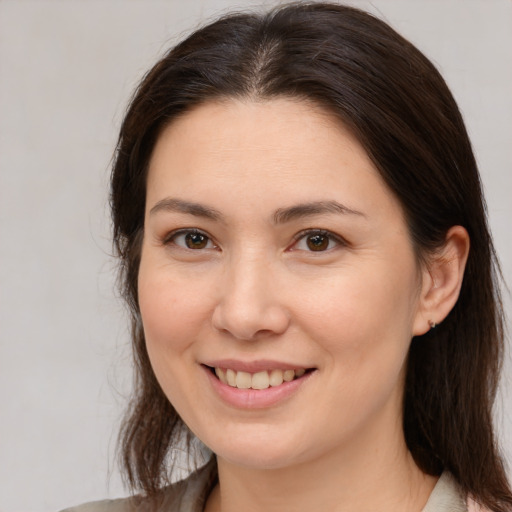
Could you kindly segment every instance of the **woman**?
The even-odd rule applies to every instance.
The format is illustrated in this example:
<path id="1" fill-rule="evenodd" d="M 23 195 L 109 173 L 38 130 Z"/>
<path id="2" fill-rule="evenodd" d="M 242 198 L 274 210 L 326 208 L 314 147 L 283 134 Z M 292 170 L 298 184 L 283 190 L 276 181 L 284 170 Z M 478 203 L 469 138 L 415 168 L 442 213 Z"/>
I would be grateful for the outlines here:
<path id="1" fill-rule="evenodd" d="M 502 315 L 494 253 L 487 225 L 477 169 L 462 118 L 446 85 L 429 60 L 385 24 L 358 9 L 328 4 L 292 4 L 263 15 L 230 15 L 197 31 L 167 54 L 145 77 L 134 97 L 122 126 L 112 178 L 112 203 L 115 243 L 121 259 L 123 288 L 131 310 L 137 377 L 137 392 L 122 431 L 122 455 L 127 477 L 138 498 L 86 505 L 83 510 L 160 510 L 226 512 L 233 510 L 464 511 L 479 505 L 494 511 L 512 510 L 512 496 L 493 434 L 491 415 L 503 347 Z M 182 482 L 171 484 L 170 468 L 178 450 L 197 437 L 214 453 L 208 463 Z"/>

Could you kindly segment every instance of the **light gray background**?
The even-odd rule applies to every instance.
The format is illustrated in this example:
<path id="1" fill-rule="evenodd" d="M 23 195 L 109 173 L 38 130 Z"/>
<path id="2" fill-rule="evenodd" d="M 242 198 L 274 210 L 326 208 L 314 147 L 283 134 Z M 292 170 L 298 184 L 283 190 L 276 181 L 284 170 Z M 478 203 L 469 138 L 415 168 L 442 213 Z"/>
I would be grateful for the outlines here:
<path id="1" fill-rule="evenodd" d="M 130 93 L 140 77 L 168 45 L 213 14 L 228 8 L 245 8 L 255 2 L 222 0 L 162 1 L 88 1 L 0 0 L 0 512 L 56 510 L 79 502 L 123 494 L 118 474 L 112 463 L 115 429 L 130 383 L 130 361 L 126 323 L 121 303 L 115 298 L 107 205 L 107 188 L 109 165 L 118 127 Z M 463 111 L 480 165 L 489 206 L 490 218 L 507 283 L 512 284 L 512 149 L 512 2 L 508 0 L 376 0 L 352 2 L 379 14 L 424 51 L 440 67 Z M 512 407 L 510 379 L 505 379 L 497 417 L 509 463 L 512 459 Z M 510 296 L 505 305 L 510 310 Z"/>

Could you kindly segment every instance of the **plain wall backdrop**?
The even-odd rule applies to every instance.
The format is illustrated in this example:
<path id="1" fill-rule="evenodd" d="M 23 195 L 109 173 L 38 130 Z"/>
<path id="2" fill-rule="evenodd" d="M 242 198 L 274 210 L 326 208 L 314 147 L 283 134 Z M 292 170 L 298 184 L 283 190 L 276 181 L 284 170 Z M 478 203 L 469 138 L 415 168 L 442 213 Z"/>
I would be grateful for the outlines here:
<path id="1" fill-rule="evenodd" d="M 131 381 L 129 338 L 123 307 L 115 292 L 107 191 L 110 161 L 122 115 L 131 92 L 143 74 L 168 46 L 216 13 L 258 5 L 271 6 L 277 2 L 214 0 L 100 0 L 0 0 L 0 512 L 39 512 L 57 510 L 83 501 L 123 495 L 118 471 L 113 462 L 116 429 Z M 508 0 L 364 0 L 350 2 L 378 14 L 419 47 L 439 67 L 459 103 L 472 138 L 487 196 L 490 219 L 506 281 L 512 286 L 512 2 Z M 512 461 L 512 386 L 509 378 L 511 366 L 507 360 L 496 420 L 510 465 Z M 505 303 L 509 312 L 511 304 L 509 293 Z"/>

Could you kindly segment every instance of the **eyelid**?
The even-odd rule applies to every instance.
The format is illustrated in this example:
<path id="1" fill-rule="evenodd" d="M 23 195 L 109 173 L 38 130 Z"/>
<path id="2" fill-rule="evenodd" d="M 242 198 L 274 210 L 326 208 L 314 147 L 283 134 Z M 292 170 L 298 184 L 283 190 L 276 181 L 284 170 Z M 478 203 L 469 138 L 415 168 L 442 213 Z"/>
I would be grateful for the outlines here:
<path id="1" fill-rule="evenodd" d="M 213 237 L 203 230 L 196 228 L 180 228 L 175 230 L 174 230 L 164 236 L 162 240 L 162 245 L 169 245 L 173 243 L 175 238 L 181 235 L 192 234 L 197 234 L 205 236 L 214 246 L 213 248 L 217 249 L 218 246 Z M 200 251 L 206 249 L 190 249 L 174 243 L 175 246 L 181 249 L 192 251 Z"/>
<path id="2" fill-rule="evenodd" d="M 320 235 L 325 236 L 336 242 L 340 246 L 347 246 L 350 244 L 344 238 L 337 234 L 325 229 L 319 228 L 309 228 L 304 230 L 303 230 L 294 235 L 293 239 L 294 241 L 290 249 L 294 251 L 294 246 L 302 239 L 307 236 L 316 235 Z M 325 251 L 318 251 L 318 254 L 326 253 L 333 249 L 329 249 Z M 316 251 L 309 251 L 313 253 Z"/>
<path id="3" fill-rule="evenodd" d="M 349 244 L 344 238 L 337 234 L 325 229 L 319 228 L 309 228 L 300 231 L 293 236 L 293 242 L 289 249 L 293 251 L 296 244 L 302 239 L 307 236 L 316 235 L 326 236 L 340 246 L 348 246 Z M 172 244 L 175 238 L 181 235 L 185 235 L 190 233 L 204 235 L 214 245 L 213 249 L 219 249 L 218 245 L 209 233 L 201 229 L 190 227 L 192 228 L 180 228 L 172 231 L 164 236 L 162 240 L 162 245 L 168 245 Z M 189 249 L 177 244 L 173 244 L 177 247 L 186 250 L 194 251 L 195 250 L 205 250 L 203 249 Z M 325 251 L 317 251 L 320 253 L 330 252 L 333 249 L 329 249 Z"/>

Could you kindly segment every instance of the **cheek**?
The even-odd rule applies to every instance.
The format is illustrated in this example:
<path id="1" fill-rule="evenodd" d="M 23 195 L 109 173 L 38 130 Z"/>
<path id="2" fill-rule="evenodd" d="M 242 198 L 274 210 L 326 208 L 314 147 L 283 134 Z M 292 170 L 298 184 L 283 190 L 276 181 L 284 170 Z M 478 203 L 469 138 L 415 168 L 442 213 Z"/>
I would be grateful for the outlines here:
<path id="1" fill-rule="evenodd" d="M 404 272 L 404 278 L 398 275 L 392 276 L 377 271 L 372 273 L 353 272 L 341 273 L 328 281 L 325 285 L 316 286 L 311 292 L 301 294 L 301 306 L 305 318 L 309 317 L 324 325 L 333 327 L 338 324 L 341 330 L 339 334 L 345 333 L 351 337 L 358 337 L 358 333 L 376 330 L 383 333 L 390 329 L 398 329 L 405 328 L 411 333 L 411 324 L 416 306 L 417 287 L 412 273 Z"/>
<path id="2" fill-rule="evenodd" d="M 177 273 L 163 265 L 157 265 L 150 261 L 150 257 L 141 261 L 138 284 L 140 309 L 148 350 L 157 350 L 161 352 L 183 352 L 195 339 L 195 334 L 204 325 L 205 313 L 208 305 L 199 290 L 200 286 L 191 279 L 185 277 L 177 277 Z"/>
<path id="3" fill-rule="evenodd" d="M 204 305 L 198 299 L 199 295 L 187 279 L 180 279 L 165 266 L 152 265 L 149 259 L 141 261 L 138 284 L 140 309 L 147 349 L 152 368 L 156 377 L 168 399 L 178 411 L 187 411 L 189 406 L 185 399 L 187 395 L 184 383 L 189 382 L 187 369 L 195 365 L 194 348 L 194 341 L 200 337 L 200 330 L 204 322 Z"/>
<path id="4" fill-rule="evenodd" d="M 372 381 L 379 374 L 389 372 L 395 375 L 399 372 L 407 353 L 412 335 L 413 322 L 417 303 L 417 280 L 416 267 L 408 261 L 397 267 L 385 263 L 365 266 L 365 271 L 357 271 L 353 268 L 338 272 L 334 278 L 315 287 L 313 293 L 301 294 L 301 316 L 303 329 L 309 330 L 309 335 L 319 343 L 330 357 L 332 365 L 342 368 L 347 378 L 354 378 L 363 372 Z"/>

